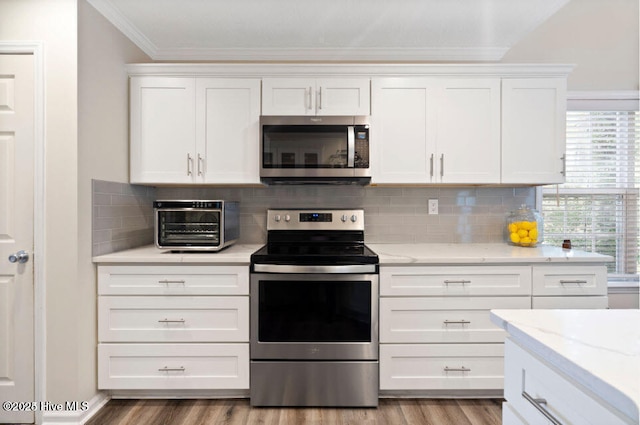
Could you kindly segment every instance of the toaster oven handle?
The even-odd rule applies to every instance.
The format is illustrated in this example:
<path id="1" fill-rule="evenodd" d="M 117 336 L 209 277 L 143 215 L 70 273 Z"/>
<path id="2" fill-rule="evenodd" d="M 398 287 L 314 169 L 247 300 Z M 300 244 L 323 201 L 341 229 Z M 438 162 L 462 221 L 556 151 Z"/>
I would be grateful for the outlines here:
<path id="1" fill-rule="evenodd" d="M 347 168 L 354 168 L 355 164 L 355 126 L 347 126 L 347 151 L 348 155 L 347 160 Z"/>

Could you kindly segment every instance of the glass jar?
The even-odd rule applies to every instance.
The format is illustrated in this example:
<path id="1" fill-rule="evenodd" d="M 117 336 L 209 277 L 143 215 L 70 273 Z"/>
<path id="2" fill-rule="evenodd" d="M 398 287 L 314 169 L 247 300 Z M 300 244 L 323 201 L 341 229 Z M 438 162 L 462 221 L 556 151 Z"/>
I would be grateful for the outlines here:
<path id="1" fill-rule="evenodd" d="M 505 238 L 508 243 L 512 245 L 524 247 L 534 247 L 543 242 L 543 220 L 541 215 L 538 211 L 529 208 L 523 204 L 519 209 L 509 212 L 506 218 L 505 234 Z"/>

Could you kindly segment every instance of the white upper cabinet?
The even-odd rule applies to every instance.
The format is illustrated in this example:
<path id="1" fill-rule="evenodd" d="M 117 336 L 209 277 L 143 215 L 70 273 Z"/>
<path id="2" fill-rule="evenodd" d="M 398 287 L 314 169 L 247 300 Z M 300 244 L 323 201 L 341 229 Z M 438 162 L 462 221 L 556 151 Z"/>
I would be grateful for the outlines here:
<path id="1" fill-rule="evenodd" d="M 130 183 L 193 183 L 195 178 L 193 171 L 194 161 L 196 157 L 195 146 L 196 131 L 195 124 L 195 78 L 137 77 L 131 79 L 130 94 Z"/>
<path id="2" fill-rule="evenodd" d="M 531 78 L 527 79 L 502 79 L 502 183 L 517 184 L 529 183 L 542 184 L 560 183 L 564 182 L 566 122 L 566 78 Z"/>
<path id="3" fill-rule="evenodd" d="M 250 184 L 259 183 L 259 149 L 260 79 L 145 77 L 132 77 L 130 109 L 131 115 L 131 158 L 130 163 L 131 183 L 160 184 Z"/>
<path id="4" fill-rule="evenodd" d="M 366 78 L 327 78 L 323 79 L 291 78 L 264 78 L 262 82 L 262 115 L 314 116 L 365 116 L 370 114 L 370 80 Z"/>
<path id="5" fill-rule="evenodd" d="M 374 183 L 407 183 L 411 184 L 440 183 L 488 184 L 500 182 L 500 82 L 498 78 L 476 79 L 383 78 L 372 80 L 372 134 L 374 158 L 372 179 Z"/>
<path id="6" fill-rule="evenodd" d="M 196 84 L 196 108 L 197 114 L 196 125 L 197 153 L 196 178 L 206 183 L 236 184 L 240 183 L 255 184 L 259 183 L 259 127 L 260 105 L 260 79 L 238 79 L 198 78 Z"/>

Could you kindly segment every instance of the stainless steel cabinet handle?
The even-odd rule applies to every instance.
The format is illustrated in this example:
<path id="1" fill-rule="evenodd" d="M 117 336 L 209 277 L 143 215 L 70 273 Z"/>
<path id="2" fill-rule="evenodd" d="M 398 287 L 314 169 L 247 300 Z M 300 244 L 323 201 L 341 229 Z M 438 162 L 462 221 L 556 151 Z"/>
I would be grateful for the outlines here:
<path id="1" fill-rule="evenodd" d="M 548 420 L 555 425 L 561 425 L 563 424 L 542 406 L 547 404 L 545 399 L 538 398 L 534 398 L 525 391 L 523 391 L 522 396 L 528 401 Z"/>
<path id="2" fill-rule="evenodd" d="M 430 177 L 433 178 L 434 174 L 434 154 L 431 154 L 430 161 Z"/>
<path id="3" fill-rule="evenodd" d="M 158 283 L 165 284 L 172 284 L 170 283 L 179 284 L 184 284 L 187 282 L 184 280 L 171 280 L 165 279 L 163 280 L 159 280 Z"/>
<path id="4" fill-rule="evenodd" d="M 321 110 L 322 108 L 322 87 L 320 87 L 318 93 L 318 110 Z"/>
<path id="5" fill-rule="evenodd" d="M 201 166 L 202 160 L 202 158 L 200 154 L 198 154 L 197 157 L 197 172 L 198 176 L 201 176 L 203 174 Z"/>
<path id="6" fill-rule="evenodd" d="M 176 371 L 183 372 L 186 370 L 185 367 L 182 366 L 177 368 L 170 368 L 166 366 L 165 367 L 158 369 L 158 371 L 165 372 Z"/>
<path id="7" fill-rule="evenodd" d="M 472 322 L 464 320 L 454 321 L 446 320 L 443 322 L 445 325 L 454 324 L 469 324 Z"/>
<path id="8" fill-rule="evenodd" d="M 308 98 L 308 109 L 311 110 L 313 105 L 312 104 L 312 100 L 313 90 L 311 86 L 309 87 Z"/>
<path id="9" fill-rule="evenodd" d="M 587 280 L 581 280 L 577 279 L 579 280 L 560 280 L 560 284 L 578 284 L 578 285 L 582 284 L 586 284 L 588 283 Z"/>
<path id="10" fill-rule="evenodd" d="M 23 264 L 29 261 L 29 255 L 26 251 L 22 250 L 21 250 L 11 255 L 10 254 L 8 258 L 9 262 Z"/>
<path id="11" fill-rule="evenodd" d="M 447 365 L 444 369 L 445 372 L 469 372 L 472 370 L 469 368 L 467 368 L 463 366 L 459 368 L 449 368 Z"/>
<path id="12" fill-rule="evenodd" d="M 440 163 L 440 176 L 443 177 L 444 173 L 444 154 L 441 154 Z"/>
<path id="13" fill-rule="evenodd" d="M 192 174 L 192 170 L 193 160 L 190 154 L 188 152 L 187 154 L 187 175 L 191 176 Z"/>
<path id="14" fill-rule="evenodd" d="M 158 320 L 159 323 L 185 323 L 185 319 L 165 319 Z"/>
<path id="15" fill-rule="evenodd" d="M 444 280 L 444 283 L 448 285 L 449 284 L 463 284 L 461 285 L 467 284 L 472 282 L 469 280 L 465 280 L 461 279 L 463 280 Z"/>
<path id="16" fill-rule="evenodd" d="M 563 165 L 562 166 L 561 174 L 564 175 L 566 175 L 566 155 L 562 155 L 560 159 L 561 159 Z"/>

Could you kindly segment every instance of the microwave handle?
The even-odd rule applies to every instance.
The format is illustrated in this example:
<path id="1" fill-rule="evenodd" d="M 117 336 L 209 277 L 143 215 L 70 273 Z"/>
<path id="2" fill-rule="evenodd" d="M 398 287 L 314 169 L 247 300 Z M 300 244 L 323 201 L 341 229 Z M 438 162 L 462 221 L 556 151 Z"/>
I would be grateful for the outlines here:
<path id="1" fill-rule="evenodd" d="M 355 164 L 355 126 L 347 126 L 347 155 L 348 153 L 347 162 L 347 168 L 354 168 Z"/>

